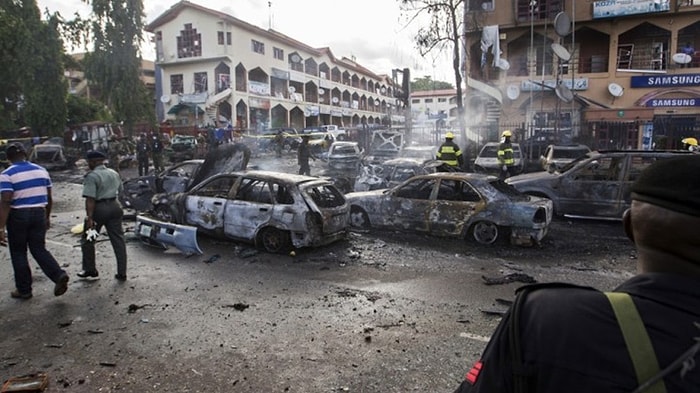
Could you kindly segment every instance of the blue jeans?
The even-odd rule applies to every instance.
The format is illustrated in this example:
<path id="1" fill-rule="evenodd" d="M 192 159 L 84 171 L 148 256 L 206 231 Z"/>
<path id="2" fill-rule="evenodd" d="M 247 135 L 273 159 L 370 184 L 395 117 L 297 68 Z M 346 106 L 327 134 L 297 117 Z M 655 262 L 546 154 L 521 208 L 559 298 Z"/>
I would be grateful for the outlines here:
<path id="1" fill-rule="evenodd" d="M 56 283 L 60 278 L 66 274 L 49 251 L 45 249 L 46 221 L 46 212 L 44 208 L 26 208 L 22 209 L 10 209 L 7 224 L 7 237 L 15 278 L 16 289 L 22 294 L 32 293 L 32 277 L 27 255 L 27 247 L 46 276 Z"/>

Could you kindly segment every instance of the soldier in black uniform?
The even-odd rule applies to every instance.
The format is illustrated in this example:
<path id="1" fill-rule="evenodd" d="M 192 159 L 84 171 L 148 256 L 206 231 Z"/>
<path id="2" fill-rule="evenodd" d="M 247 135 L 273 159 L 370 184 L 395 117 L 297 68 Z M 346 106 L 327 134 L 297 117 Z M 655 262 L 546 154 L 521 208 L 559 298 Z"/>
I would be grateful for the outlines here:
<path id="1" fill-rule="evenodd" d="M 632 206 L 623 216 L 624 230 L 636 246 L 638 274 L 607 294 L 591 288 L 562 284 L 542 284 L 520 288 L 514 304 L 501 322 L 481 357 L 467 374 L 456 392 L 536 392 L 540 393 L 615 392 L 700 392 L 700 369 L 694 364 L 700 361 L 700 301 L 700 243 L 697 230 L 700 226 L 700 182 L 692 180 L 700 173 L 700 156 L 693 155 L 667 159 L 657 162 L 644 171 L 632 189 Z M 658 377 L 650 389 L 634 390 Z M 640 319 L 635 321 L 635 308 Z"/>

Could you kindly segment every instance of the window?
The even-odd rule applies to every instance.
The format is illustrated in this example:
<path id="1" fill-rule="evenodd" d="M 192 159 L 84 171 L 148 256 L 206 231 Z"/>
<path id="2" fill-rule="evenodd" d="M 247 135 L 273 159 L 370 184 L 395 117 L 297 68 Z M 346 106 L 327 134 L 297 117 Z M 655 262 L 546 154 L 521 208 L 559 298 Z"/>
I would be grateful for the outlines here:
<path id="1" fill-rule="evenodd" d="M 174 74 L 170 76 L 171 95 L 172 94 L 180 94 L 184 93 L 183 86 L 183 75 L 181 74 Z"/>
<path id="2" fill-rule="evenodd" d="M 425 101 L 425 103 L 433 103 L 433 99 L 431 98 L 426 98 Z"/>
<path id="3" fill-rule="evenodd" d="M 534 20 L 553 19 L 556 15 L 558 13 L 564 10 L 563 4 L 563 0 L 540 0 L 533 2 L 530 0 L 517 0 L 517 19 L 521 22 L 530 20 L 530 16 L 531 12 Z"/>
<path id="4" fill-rule="evenodd" d="M 434 187 L 437 181 L 436 179 L 416 179 L 418 180 L 411 181 L 403 186 L 397 191 L 396 196 L 402 198 L 419 199 L 426 200 L 430 199 L 431 194 Z"/>
<path id="5" fill-rule="evenodd" d="M 199 72 L 194 74 L 194 92 L 197 93 L 201 93 L 206 92 L 208 91 L 207 74 L 206 72 Z"/>
<path id="6" fill-rule="evenodd" d="M 192 28 L 192 24 L 185 24 L 184 29 L 180 31 L 180 35 L 177 38 L 178 58 L 198 57 L 202 55 L 201 38 L 201 34 L 197 32 L 197 30 Z"/>
<path id="7" fill-rule="evenodd" d="M 333 185 L 326 185 L 324 186 L 318 186 L 305 190 L 305 194 L 309 195 L 316 205 L 320 208 L 331 208 L 341 206 L 345 203 L 345 199 L 342 193 Z"/>
<path id="8" fill-rule="evenodd" d="M 264 43 L 255 40 L 251 40 L 251 48 L 253 52 L 261 54 L 265 54 L 265 50 Z"/>
<path id="9" fill-rule="evenodd" d="M 283 49 L 278 48 L 274 47 L 273 50 L 273 57 L 276 59 L 284 61 L 284 53 Z"/>
<path id="10" fill-rule="evenodd" d="M 230 32 L 226 32 L 226 41 L 227 45 L 231 45 L 232 43 L 232 33 Z"/>
<path id="11" fill-rule="evenodd" d="M 443 103 L 447 102 L 447 99 L 445 98 L 438 98 L 438 103 Z"/>
<path id="12" fill-rule="evenodd" d="M 469 11 L 494 11 L 495 4 L 495 0 L 468 0 L 467 5 Z"/>
<path id="13" fill-rule="evenodd" d="M 236 177 L 230 176 L 226 176 L 224 177 L 218 178 L 208 182 L 197 190 L 194 194 L 199 196 L 210 197 L 214 197 L 225 198 L 228 194 L 236 179 Z"/>
<path id="14" fill-rule="evenodd" d="M 224 45 L 224 32 L 222 31 L 218 31 L 217 34 L 217 40 L 219 45 Z"/>
<path id="15" fill-rule="evenodd" d="M 271 204 L 272 203 L 272 199 L 269 186 L 267 182 L 262 180 L 257 179 L 245 178 L 241 183 L 241 185 L 237 191 L 235 199 L 243 201 Z"/>
<path id="16" fill-rule="evenodd" d="M 412 104 L 416 104 L 420 103 L 420 99 L 412 99 Z"/>

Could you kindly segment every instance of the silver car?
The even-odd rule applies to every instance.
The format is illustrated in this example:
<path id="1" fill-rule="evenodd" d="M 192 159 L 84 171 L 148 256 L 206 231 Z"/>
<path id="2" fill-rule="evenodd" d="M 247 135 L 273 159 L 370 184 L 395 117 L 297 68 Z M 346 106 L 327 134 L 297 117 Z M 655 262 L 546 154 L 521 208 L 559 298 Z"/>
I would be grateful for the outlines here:
<path id="1" fill-rule="evenodd" d="M 195 227 L 200 231 L 213 236 L 252 243 L 268 252 L 283 253 L 293 248 L 324 245 L 346 237 L 349 208 L 342 193 L 329 181 L 313 177 L 266 171 L 249 171 L 214 175 L 186 192 L 175 194 L 162 194 L 154 196 L 154 214 L 160 221 L 137 216 L 137 233 L 150 243 L 176 246 L 178 241 L 192 245 L 192 239 L 178 239 L 177 232 L 181 232 L 183 237 L 190 236 L 189 232 L 182 231 L 182 225 Z M 154 234 L 152 228 L 157 228 L 158 232 Z M 189 247 L 195 251 L 199 247 Z"/>

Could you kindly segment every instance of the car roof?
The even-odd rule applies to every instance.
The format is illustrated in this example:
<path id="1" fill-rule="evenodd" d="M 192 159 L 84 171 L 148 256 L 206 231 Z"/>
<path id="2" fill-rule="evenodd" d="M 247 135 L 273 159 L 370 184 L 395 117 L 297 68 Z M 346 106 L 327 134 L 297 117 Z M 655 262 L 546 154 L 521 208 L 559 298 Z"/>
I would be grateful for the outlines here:
<path id="1" fill-rule="evenodd" d="M 260 170 L 250 170 L 246 171 L 237 171 L 222 175 L 235 175 L 239 176 L 256 177 L 254 178 L 269 180 L 287 184 L 298 184 L 312 182 L 316 182 L 332 184 L 330 181 L 316 177 L 294 174 L 283 172 Z"/>
<path id="2" fill-rule="evenodd" d="M 590 150 L 590 149 L 587 145 L 579 144 L 572 144 L 562 145 L 556 144 L 552 144 L 548 146 L 549 148 L 562 149 L 572 149 L 570 150 L 577 149 L 586 149 Z"/>
<path id="3" fill-rule="evenodd" d="M 434 178 L 439 178 L 455 180 L 469 180 L 486 181 L 495 180 L 498 178 L 495 176 L 486 174 L 478 173 L 456 172 L 437 172 L 429 174 L 421 175 L 413 177 Z"/>

